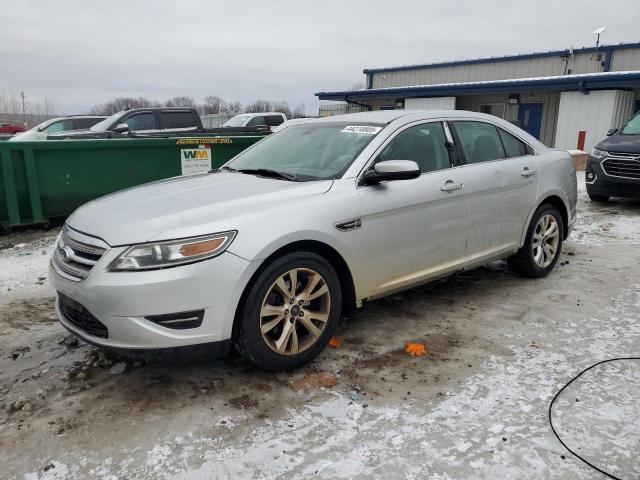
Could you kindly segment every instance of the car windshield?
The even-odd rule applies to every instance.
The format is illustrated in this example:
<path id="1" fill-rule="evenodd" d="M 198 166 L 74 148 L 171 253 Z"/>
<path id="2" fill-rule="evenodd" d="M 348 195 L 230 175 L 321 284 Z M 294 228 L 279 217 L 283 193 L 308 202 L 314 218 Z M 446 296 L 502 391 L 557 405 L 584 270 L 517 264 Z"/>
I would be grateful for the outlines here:
<path id="1" fill-rule="evenodd" d="M 38 124 L 30 129 L 30 130 L 38 132 L 44 131 L 48 126 L 57 121 L 61 119 L 57 118 L 53 118 L 55 119 L 50 119 Z"/>
<path id="2" fill-rule="evenodd" d="M 294 125 L 274 134 L 237 156 L 225 166 L 237 170 L 271 170 L 291 176 L 298 181 L 321 180 L 339 178 L 363 149 L 382 129 L 385 125 L 367 124 L 354 125 L 341 122 L 323 123 L 325 122 Z"/>
<path id="3" fill-rule="evenodd" d="M 97 123 L 89 129 L 93 131 L 98 131 L 102 132 L 107 130 L 115 121 L 125 113 L 124 111 L 120 111 Z"/>
<path id="4" fill-rule="evenodd" d="M 622 134 L 631 135 L 636 135 L 640 134 L 640 113 L 638 113 L 624 126 L 621 132 Z"/>
<path id="5" fill-rule="evenodd" d="M 248 115 L 236 115 L 223 124 L 224 127 L 239 127 L 243 125 L 244 123 L 249 117 Z"/>

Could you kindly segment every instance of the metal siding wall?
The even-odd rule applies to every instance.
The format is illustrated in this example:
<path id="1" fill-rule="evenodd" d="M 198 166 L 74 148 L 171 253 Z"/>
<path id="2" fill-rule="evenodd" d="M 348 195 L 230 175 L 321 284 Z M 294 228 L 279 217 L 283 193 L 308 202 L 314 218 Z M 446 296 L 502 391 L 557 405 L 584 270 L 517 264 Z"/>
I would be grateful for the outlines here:
<path id="1" fill-rule="evenodd" d="M 520 60 L 500 61 L 452 66 L 446 66 L 427 68 L 413 68 L 405 70 L 373 73 L 373 88 L 394 87 L 416 85 L 423 85 L 518 78 L 526 78 L 561 75 L 565 74 L 565 65 L 560 56 Z M 601 72 L 602 68 L 594 53 L 575 54 L 569 61 L 567 67 L 574 74 Z M 635 70 L 640 69 L 640 49 L 616 50 L 613 59 L 613 65 L 612 70 Z"/>
<path id="2" fill-rule="evenodd" d="M 633 99 L 633 93 L 616 90 L 608 90 L 604 91 L 593 91 L 586 95 L 579 92 L 561 92 L 556 135 L 555 147 L 564 150 L 576 148 L 578 132 L 582 130 L 586 131 L 585 150 L 590 151 L 594 145 L 603 139 L 609 129 L 615 127 L 614 123 L 624 112 L 628 112 L 631 107 Z"/>
<path id="3" fill-rule="evenodd" d="M 634 112 L 634 106 L 635 94 L 631 91 L 618 91 L 616 97 L 612 114 L 611 128 L 620 128 L 626 123 Z"/>
<path id="4" fill-rule="evenodd" d="M 640 49 L 626 49 L 615 51 L 613 57 L 613 61 L 611 70 L 616 71 L 625 71 L 640 70 Z"/>
<path id="5" fill-rule="evenodd" d="M 431 98 L 409 98 L 405 100 L 405 109 L 410 110 L 456 110 L 456 97 L 433 97 Z"/>

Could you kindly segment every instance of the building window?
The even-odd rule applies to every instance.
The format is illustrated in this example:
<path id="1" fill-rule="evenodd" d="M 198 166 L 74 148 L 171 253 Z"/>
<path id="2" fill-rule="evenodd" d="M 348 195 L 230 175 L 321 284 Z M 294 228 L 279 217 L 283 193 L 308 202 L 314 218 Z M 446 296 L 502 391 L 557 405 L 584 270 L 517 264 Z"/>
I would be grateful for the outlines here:
<path id="1" fill-rule="evenodd" d="M 505 105 L 501 103 L 493 103 L 489 104 L 480 104 L 480 112 L 483 113 L 492 115 L 504 119 L 505 111 Z"/>

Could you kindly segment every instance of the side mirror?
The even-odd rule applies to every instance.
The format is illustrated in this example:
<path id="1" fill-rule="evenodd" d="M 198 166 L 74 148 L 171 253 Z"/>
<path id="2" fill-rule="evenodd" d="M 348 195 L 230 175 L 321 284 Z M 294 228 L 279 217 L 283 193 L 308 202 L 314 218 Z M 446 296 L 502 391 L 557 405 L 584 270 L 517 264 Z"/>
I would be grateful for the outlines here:
<path id="1" fill-rule="evenodd" d="M 127 123 L 119 123 L 113 130 L 113 132 L 118 133 L 124 133 L 129 131 L 129 127 Z"/>
<path id="2" fill-rule="evenodd" d="M 613 128 L 609 130 L 608 130 L 606 135 L 609 136 L 615 135 L 618 131 L 618 129 L 617 128 Z"/>
<path id="3" fill-rule="evenodd" d="M 372 168 L 367 171 L 364 176 L 365 184 L 376 184 L 383 181 L 404 180 L 414 179 L 420 176 L 421 172 L 417 163 L 409 160 L 389 160 L 380 162 L 374 164 Z"/>

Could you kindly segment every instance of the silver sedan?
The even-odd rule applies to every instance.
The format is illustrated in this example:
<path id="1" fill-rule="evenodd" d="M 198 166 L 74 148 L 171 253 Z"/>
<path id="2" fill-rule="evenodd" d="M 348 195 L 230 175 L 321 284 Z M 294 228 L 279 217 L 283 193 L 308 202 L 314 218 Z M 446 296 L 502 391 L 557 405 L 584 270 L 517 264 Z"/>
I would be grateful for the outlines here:
<path id="1" fill-rule="evenodd" d="M 363 302 L 502 258 L 524 276 L 538 278 L 551 273 L 575 219 L 577 194 L 575 171 L 568 153 L 549 149 L 527 133 L 497 117 L 462 111 L 398 111 L 374 112 L 297 121 L 241 153 L 217 171 L 169 179 L 109 195 L 81 207 L 68 220 L 52 257 L 50 278 L 58 294 L 56 309 L 62 325 L 88 342 L 130 354 L 184 351 L 223 355 L 233 346 L 249 360 L 267 369 L 292 369 L 314 358 L 329 342 L 340 318 L 353 313 Z"/>

